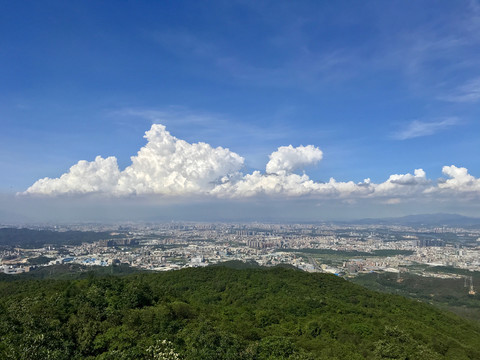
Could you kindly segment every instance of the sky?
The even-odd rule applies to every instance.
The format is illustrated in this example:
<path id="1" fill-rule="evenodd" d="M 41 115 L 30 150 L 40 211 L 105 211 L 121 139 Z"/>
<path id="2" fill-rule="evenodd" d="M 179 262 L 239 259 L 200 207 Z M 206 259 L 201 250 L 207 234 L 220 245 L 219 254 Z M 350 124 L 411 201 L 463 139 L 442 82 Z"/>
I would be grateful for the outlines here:
<path id="1" fill-rule="evenodd" d="M 480 217 L 480 1 L 466 1 L 188 1 L 160 2 L 140 0 L 136 1 L 0 1 L 0 222 L 148 221 L 190 220 L 209 221 L 313 221 L 448 212 Z"/>

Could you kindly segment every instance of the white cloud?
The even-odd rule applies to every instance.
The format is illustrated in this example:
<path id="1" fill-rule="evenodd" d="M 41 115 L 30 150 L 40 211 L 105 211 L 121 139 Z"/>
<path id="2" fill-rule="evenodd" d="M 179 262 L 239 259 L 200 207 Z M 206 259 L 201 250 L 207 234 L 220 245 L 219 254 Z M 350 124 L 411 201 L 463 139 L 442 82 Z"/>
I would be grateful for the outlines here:
<path id="1" fill-rule="evenodd" d="M 464 84 L 457 88 L 450 94 L 441 98 L 443 100 L 451 102 L 467 103 L 471 103 L 480 101 L 480 78 L 476 78 L 468 81 Z"/>
<path id="2" fill-rule="evenodd" d="M 422 169 L 416 169 L 413 175 L 409 173 L 401 175 L 391 175 L 387 181 L 393 184 L 406 185 L 410 185 L 425 184 L 429 182 L 426 178 L 426 174 L 424 170 Z"/>
<path id="3" fill-rule="evenodd" d="M 163 125 L 154 124 L 144 137 L 148 140 L 146 145 L 140 149 L 137 155 L 131 158 L 132 164 L 120 173 L 118 168 L 116 158 L 112 157 L 105 159 L 98 157 L 93 162 L 81 161 L 72 167 L 69 172 L 56 179 L 45 178 L 38 181 L 24 192 L 30 194 L 56 195 L 61 194 L 78 194 L 98 192 L 117 195 L 146 194 L 178 195 L 204 193 L 212 189 L 222 178 L 234 176 L 243 166 L 244 160 L 241 156 L 227 149 L 220 147 L 214 148 L 205 143 L 190 144 L 171 135 Z"/>
<path id="4" fill-rule="evenodd" d="M 413 174 L 392 174 L 385 182 L 377 184 L 367 179 L 359 183 L 351 181 L 341 182 L 332 178 L 327 182 L 318 182 L 313 180 L 306 174 L 295 174 L 294 171 L 319 162 L 323 155 L 322 151 L 312 145 L 295 147 L 291 146 L 280 147 L 270 155 L 270 159 L 266 166 L 266 172 L 255 171 L 250 174 L 242 174 L 244 159 L 239 155 L 225 148 L 219 147 L 215 148 L 203 142 L 190 144 L 171 135 L 163 125 L 155 124 L 145 134 L 148 143 L 138 151 L 137 155 L 131 157 L 132 164 L 122 171 L 118 169 L 116 157 L 103 158 L 99 156 L 92 162 L 82 160 L 70 168 L 68 172 L 55 179 L 48 178 L 40 179 L 22 194 L 37 194 L 51 196 L 66 194 L 86 194 L 97 193 L 113 196 L 121 196 L 152 194 L 177 197 L 195 195 L 201 195 L 222 198 L 249 198 L 257 196 L 284 197 L 302 197 L 340 199 L 348 202 L 357 199 L 379 199 L 382 203 L 395 204 L 403 200 L 435 195 L 442 196 L 455 196 L 459 194 L 472 194 L 476 197 L 480 196 L 480 180 L 469 174 L 467 169 L 454 166 L 444 166 L 443 173 L 450 178 L 439 180 L 435 183 L 428 179 L 423 169 L 416 169 Z"/>
<path id="5" fill-rule="evenodd" d="M 458 124 L 458 119 L 454 117 L 444 119 L 435 121 L 421 121 L 417 120 L 413 121 L 404 129 L 400 131 L 393 135 L 394 138 L 398 140 L 405 140 L 418 137 L 428 136 L 444 130 L 454 125 Z"/>
<path id="6" fill-rule="evenodd" d="M 305 146 L 301 146 L 294 148 L 292 145 L 280 147 L 269 156 L 270 160 L 266 166 L 266 172 L 269 174 L 279 174 L 291 172 L 302 168 L 306 166 L 316 164 L 322 159 L 323 155 L 322 151 L 312 145 Z"/>
<path id="7" fill-rule="evenodd" d="M 63 174 L 60 178 L 52 179 L 47 177 L 39 180 L 25 191 L 26 194 L 60 195 L 61 194 L 77 194 L 96 193 L 100 192 L 104 193 L 113 192 L 120 176 L 120 172 L 115 157 L 109 157 L 105 159 L 98 155 L 93 162 L 89 162 L 82 160 L 72 166 L 67 173 Z"/>
<path id="8" fill-rule="evenodd" d="M 384 204 L 391 205 L 396 205 L 401 203 L 402 201 L 402 199 L 398 198 L 391 198 L 384 201 Z"/>
<path id="9" fill-rule="evenodd" d="M 201 143 L 190 144 L 174 137 L 167 131 L 163 125 L 153 124 L 151 130 L 146 132 L 145 137 L 148 141 L 147 145 L 140 149 L 137 155 L 131 158 L 132 164 L 123 171 L 118 184 L 117 190 L 121 193 L 132 194 L 144 194 L 151 193 L 173 195 L 178 195 L 194 193 L 202 193 L 212 189 L 221 178 L 234 174 L 242 168 L 244 160 L 241 156 L 222 147 L 213 148 L 209 144 Z"/>
<path id="10" fill-rule="evenodd" d="M 220 196 L 225 196 L 235 198 L 250 197 L 259 195 L 280 196 L 305 196 L 348 199 L 349 198 L 365 198 L 409 196 L 420 194 L 427 189 L 430 183 L 422 169 L 417 169 L 413 174 L 391 175 L 387 181 L 379 184 L 372 183 L 370 179 L 366 179 L 362 182 L 356 183 L 352 181 L 344 182 L 340 182 L 331 177 L 327 183 L 316 182 L 310 179 L 306 174 L 300 175 L 284 172 L 277 174 L 262 174 L 258 171 L 244 176 L 241 180 L 234 182 L 227 182 L 218 186 L 214 189 L 213 193 Z"/>
<path id="11" fill-rule="evenodd" d="M 443 174 L 447 175 L 449 179 L 442 181 L 438 182 L 438 190 L 448 190 L 462 193 L 469 192 L 480 193 L 480 179 L 476 178 L 468 173 L 467 169 L 463 167 L 457 167 L 453 165 L 451 166 L 444 166 L 442 169 Z"/>
<path id="12" fill-rule="evenodd" d="M 418 193 L 426 189 L 430 182 L 426 177 L 426 174 L 423 169 L 416 169 L 413 175 L 409 173 L 405 174 L 396 174 L 392 175 L 384 182 L 375 186 L 375 196 L 400 196 L 413 195 L 414 193 Z"/>
<path id="13" fill-rule="evenodd" d="M 234 182 L 230 182 L 217 186 L 212 193 L 218 196 L 236 198 L 251 197 L 260 195 L 296 197 L 309 195 L 313 196 L 334 197 L 343 197 L 357 195 L 367 195 L 371 190 L 368 186 L 364 186 L 353 182 L 338 182 L 333 178 L 327 183 L 314 182 L 305 174 L 301 175 L 283 172 L 278 174 L 261 174 L 258 170 L 250 174 L 245 175 L 240 181 Z"/>

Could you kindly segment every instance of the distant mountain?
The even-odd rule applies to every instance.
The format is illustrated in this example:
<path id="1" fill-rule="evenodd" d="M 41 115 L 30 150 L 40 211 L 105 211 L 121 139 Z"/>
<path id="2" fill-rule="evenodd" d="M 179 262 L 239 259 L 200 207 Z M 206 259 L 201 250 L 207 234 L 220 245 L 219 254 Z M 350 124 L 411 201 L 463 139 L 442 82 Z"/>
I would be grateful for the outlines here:
<path id="1" fill-rule="evenodd" d="M 476 227 L 480 227 L 480 218 L 469 217 L 456 214 L 436 213 L 438 214 L 428 214 L 410 215 L 401 217 L 379 218 L 377 219 L 373 218 L 369 218 L 351 221 L 351 223 L 368 225 L 369 224 L 399 225 L 412 226 L 457 226 Z"/>

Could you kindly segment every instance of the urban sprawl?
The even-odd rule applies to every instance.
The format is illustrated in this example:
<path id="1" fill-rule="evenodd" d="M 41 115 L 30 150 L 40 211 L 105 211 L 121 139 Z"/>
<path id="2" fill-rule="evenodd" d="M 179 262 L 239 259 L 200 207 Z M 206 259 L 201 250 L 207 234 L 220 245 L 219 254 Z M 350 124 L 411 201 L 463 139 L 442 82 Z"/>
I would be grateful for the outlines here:
<path id="1" fill-rule="evenodd" d="M 53 246 L 46 244 L 43 248 L 33 249 L 13 248 L 2 250 L 0 268 L 5 273 L 14 274 L 30 271 L 33 267 L 28 265 L 27 259 L 43 256 L 50 259 L 43 266 L 72 263 L 84 265 L 106 266 L 124 264 L 146 270 L 161 271 L 204 266 L 229 261 L 255 262 L 262 266 L 289 265 L 311 272 L 326 272 L 345 277 L 367 272 L 399 272 L 418 271 L 418 264 L 426 268 L 434 266 L 450 267 L 480 272 L 480 230 L 455 227 L 418 227 L 375 225 L 348 225 L 264 224 L 260 223 L 240 224 L 169 223 L 164 224 L 126 224 L 111 226 L 86 224 L 54 227 L 56 231 L 78 230 L 87 231 L 108 231 L 112 236 L 92 243 L 84 243 L 78 246 L 65 245 Z M 436 274 L 428 273 L 428 276 L 459 276 L 442 273 Z"/>

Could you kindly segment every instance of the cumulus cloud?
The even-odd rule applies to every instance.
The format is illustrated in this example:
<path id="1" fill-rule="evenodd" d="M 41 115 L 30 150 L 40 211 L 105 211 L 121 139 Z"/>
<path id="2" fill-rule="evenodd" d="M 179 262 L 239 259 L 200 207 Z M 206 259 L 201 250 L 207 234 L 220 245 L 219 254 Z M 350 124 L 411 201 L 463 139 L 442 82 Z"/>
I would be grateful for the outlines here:
<path id="1" fill-rule="evenodd" d="M 476 178 L 468 173 L 467 169 L 463 167 L 457 167 L 452 165 L 450 166 L 444 166 L 442 169 L 442 173 L 448 176 L 449 178 L 438 183 L 438 190 L 450 190 L 456 192 L 464 193 L 469 192 L 480 193 L 480 179 Z"/>
<path id="2" fill-rule="evenodd" d="M 305 146 L 301 146 L 294 148 L 292 145 L 280 147 L 269 156 L 270 160 L 266 166 L 266 170 L 267 174 L 278 174 L 292 172 L 296 170 L 301 169 L 307 166 L 315 164 L 322 160 L 323 152 L 312 145 Z"/>
<path id="3" fill-rule="evenodd" d="M 247 174 L 240 180 L 236 182 L 229 182 L 218 186 L 214 189 L 213 193 L 220 196 L 225 196 L 233 198 L 237 198 L 250 197 L 260 195 L 296 197 L 311 195 L 315 196 L 334 197 L 339 197 L 368 195 L 372 190 L 368 184 L 364 183 L 357 184 L 353 182 L 338 182 L 332 178 L 326 183 L 321 183 L 311 180 L 307 174 L 300 175 L 291 173 L 282 172 L 278 174 L 263 174 L 258 171 L 256 171 L 251 174 Z"/>
<path id="4" fill-rule="evenodd" d="M 426 172 L 422 169 L 416 169 L 413 175 L 409 173 L 405 174 L 396 174 L 392 175 L 384 182 L 375 186 L 375 195 L 380 196 L 401 196 L 410 195 L 424 191 L 431 182 L 426 178 Z"/>
<path id="5" fill-rule="evenodd" d="M 368 178 L 361 182 L 348 181 L 344 182 L 331 178 L 326 182 L 313 181 L 306 173 L 298 174 L 294 172 L 317 163 L 324 157 L 322 151 L 313 145 L 294 147 L 292 145 L 280 147 L 270 155 L 265 172 L 257 171 L 245 175 L 241 172 L 244 165 L 244 158 L 226 148 L 219 147 L 215 148 L 203 142 L 190 144 L 171 135 L 163 125 L 155 124 L 144 134 L 147 142 L 131 159 L 132 163 L 122 171 L 118 167 L 116 157 L 103 158 L 98 156 L 91 162 L 82 160 L 70 168 L 68 172 L 55 179 L 45 178 L 37 181 L 23 193 L 53 196 L 68 194 L 87 194 L 98 193 L 113 196 L 123 196 L 153 194 L 168 196 L 202 195 L 223 198 L 250 198 L 255 196 L 333 198 L 343 201 L 378 198 L 382 203 L 395 204 L 404 199 L 413 198 L 435 194 L 451 196 L 461 193 L 480 195 L 480 180 L 469 174 L 466 168 L 445 165 L 442 172 L 448 177 L 434 182 L 428 179 L 423 169 L 417 169 L 412 173 L 390 175 L 386 181 L 376 184 Z"/>
<path id="6" fill-rule="evenodd" d="M 214 148 L 204 142 L 190 144 L 171 135 L 163 125 L 155 124 L 144 136 L 149 142 L 139 151 L 137 155 L 131 158 L 132 164 L 123 171 L 118 183 L 117 191 L 122 194 L 145 194 L 152 193 L 159 194 L 178 195 L 204 192 L 212 189 L 216 183 L 226 176 L 232 176 L 243 167 L 244 159 L 236 153 L 221 147 Z"/>
<path id="7" fill-rule="evenodd" d="M 26 194 L 37 194 L 49 195 L 72 194 L 103 193 L 113 191 L 120 177 L 120 172 L 117 163 L 116 157 L 109 157 L 105 159 L 98 155 L 94 161 L 90 162 L 83 160 L 72 166 L 67 173 L 64 174 L 59 178 L 52 179 L 47 177 L 39 180 L 25 191 Z"/>
<path id="8" fill-rule="evenodd" d="M 147 140 L 147 144 L 139 150 L 137 156 L 131 157 L 132 164 L 123 171 L 119 171 L 116 158 L 112 157 L 105 159 L 98 157 L 92 162 L 82 161 L 71 167 L 69 172 L 56 179 L 45 178 L 38 181 L 26 190 L 25 194 L 38 194 L 51 195 L 68 194 L 103 193 L 116 195 L 147 194 L 178 195 L 204 193 L 214 188 L 217 183 L 235 175 L 243 166 L 244 160 L 241 156 L 222 147 L 213 148 L 209 144 L 201 143 L 190 144 L 171 135 L 163 125 L 154 124 L 144 136 Z"/>

